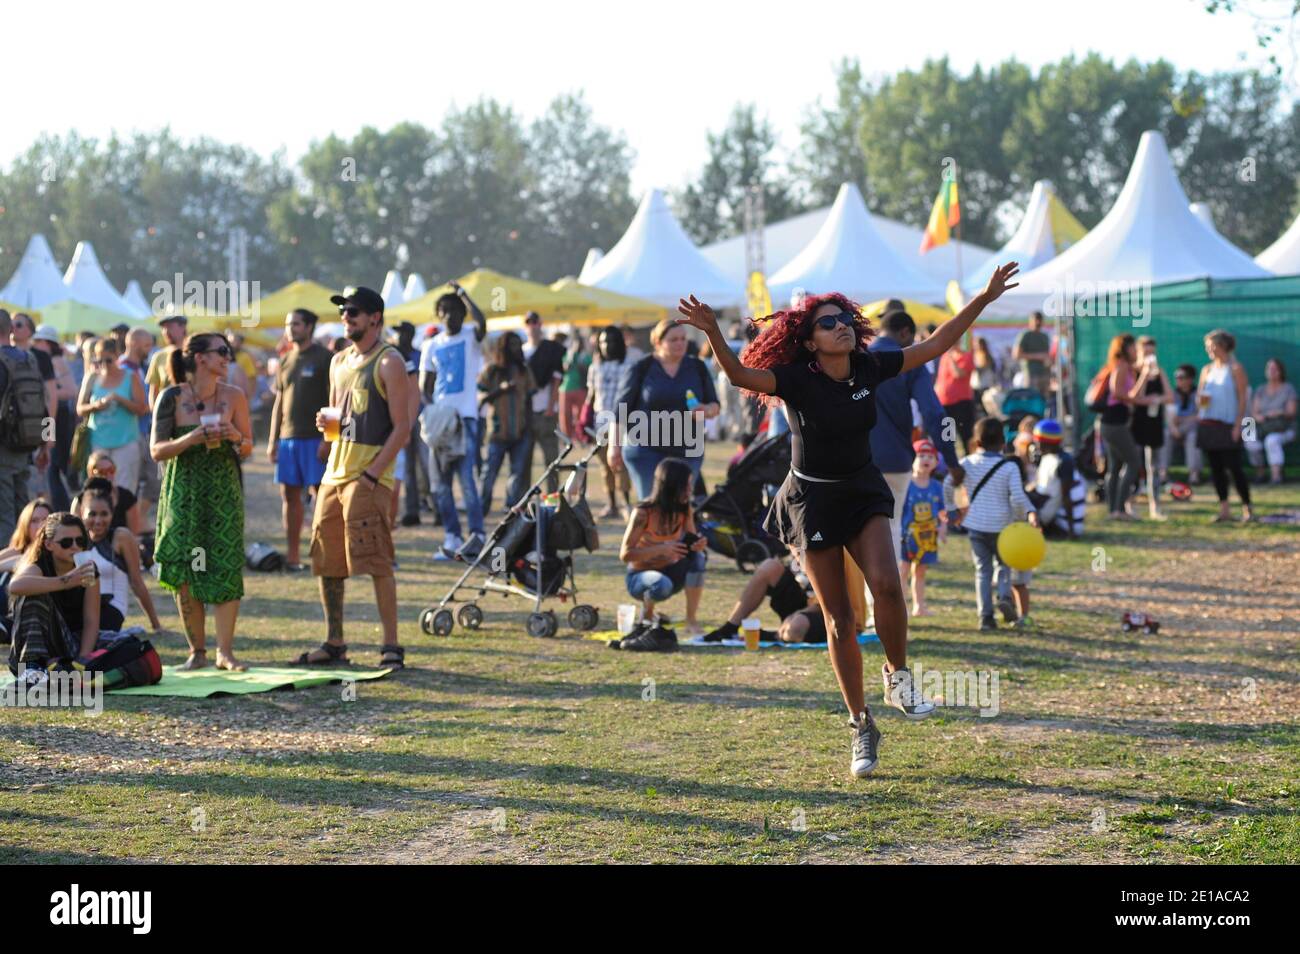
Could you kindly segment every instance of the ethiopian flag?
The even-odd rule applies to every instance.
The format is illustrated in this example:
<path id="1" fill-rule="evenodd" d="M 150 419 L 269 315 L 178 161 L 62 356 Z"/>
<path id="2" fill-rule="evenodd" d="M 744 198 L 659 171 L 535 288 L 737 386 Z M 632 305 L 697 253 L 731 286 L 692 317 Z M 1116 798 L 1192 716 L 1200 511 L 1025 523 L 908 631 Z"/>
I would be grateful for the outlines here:
<path id="1" fill-rule="evenodd" d="M 957 226 L 960 220 L 960 208 L 958 194 L 958 186 L 955 178 L 946 178 L 936 199 L 920 247 L 920 253 L 923 254 L 932 248 L 946 243 L 950 240 L 951 230 Z"/>

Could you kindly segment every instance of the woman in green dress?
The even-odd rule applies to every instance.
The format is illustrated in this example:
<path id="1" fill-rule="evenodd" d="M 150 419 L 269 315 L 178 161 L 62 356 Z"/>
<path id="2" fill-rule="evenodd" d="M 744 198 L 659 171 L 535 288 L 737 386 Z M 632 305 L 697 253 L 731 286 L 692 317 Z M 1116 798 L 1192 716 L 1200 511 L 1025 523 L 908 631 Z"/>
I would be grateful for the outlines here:
<path id="1" fill-rule="evenodd" d="M 190 335 L 171 355 L 169 371 L 173 385 L 159 394 L 154 411 L 151 451 L 154 461 L 166 462 L 158 507 L 155 558 L 160 565 L 160 582 L 174 594 L 191 652 L 183 669 L 196 669 L 207 665 L 205 604 L 214 604 L 217 630 L 217 668 L 238 671 L 248 668 L 233 656 L 234 632 L 243 591 L 244 539 L 244 505 L 239 462 L 252 454 L 252 430 L 246 396 L 241 389 L 224 384 L 233 352 L 225 338 L 216 332 Z"/>

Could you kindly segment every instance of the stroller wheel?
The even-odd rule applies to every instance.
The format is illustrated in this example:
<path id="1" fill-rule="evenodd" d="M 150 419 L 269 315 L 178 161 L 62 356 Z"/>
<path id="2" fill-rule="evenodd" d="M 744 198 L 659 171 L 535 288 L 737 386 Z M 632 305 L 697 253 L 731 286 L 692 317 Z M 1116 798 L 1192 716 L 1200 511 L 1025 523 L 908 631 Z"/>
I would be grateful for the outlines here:
<path id="1" fill-rule="evenodd" d="M 464 627 L 471 630 L 477 630 L 481 625 L 484 617 L 481 609 L 475 604 L 470 603 L 461 606 L 457 612 L 456 617 L 457 622 Z"/>
<path id="2" fill-rule="evenodd" d="M 569 615 L 569 623 L 572 628 L 581 631 L 589 631 L 595 629 L 599 621 L 599 613 L 596 607 L 584 603 L 571 608 Z"/>
<path id="3" fill-rule="evenodd" d="M 735 559 L 737 566 L 742 572 L 752 574 L 761 563 L 772 555 L 766 544 L 759 540 L 748 538 L 741 541 L 736 549 Z"/>
<path id="4" fill-rule="evenodd" d="M 558 623 L 554 613 L 550 611 L 529 614 L 527 625 L 527 631 L 530 636 L 541 638 L 549 638 L 554 636 L 558 630 Z"/>
<path id="5" fill-rule="evenodd" d="M 435 614 L 434 608 L 430 607 L 425 609 L 420 613 L 419 620 L 419 624 L 422 632 L 426 635 L 433 635 L 433 618 Z"/>
<path id="6" fill-rule="evenodd" d="M 454 624 L 452 612 L 448 609 L 442 609 L 433 614 L 432 619 L 432 634 L 438 636 L 447 636 L 452 632 Z"/>

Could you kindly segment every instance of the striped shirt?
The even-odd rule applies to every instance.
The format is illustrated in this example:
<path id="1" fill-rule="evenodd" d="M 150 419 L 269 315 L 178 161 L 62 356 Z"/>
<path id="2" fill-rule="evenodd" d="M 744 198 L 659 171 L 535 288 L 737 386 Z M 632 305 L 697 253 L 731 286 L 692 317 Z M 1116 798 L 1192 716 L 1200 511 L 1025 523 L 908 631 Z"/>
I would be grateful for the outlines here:
<path id="1" fill-rule="evenodd" d="M 975 496 L 962 522 L 962 526 L 970 530 L 996 533 L 1035 509 L 1025 492 L 1020 468 L 1016 460 L 995 452 L 982 452 L 964 457 L 960 462 L 965 471 L 964 486 L 970 494 L 989 471 L 1001 461 L 1006 460 Z M 951 473 L 945 478 L 943 486 L 945 505 L 949 510 L 954 509 L 954 485 Z"/>

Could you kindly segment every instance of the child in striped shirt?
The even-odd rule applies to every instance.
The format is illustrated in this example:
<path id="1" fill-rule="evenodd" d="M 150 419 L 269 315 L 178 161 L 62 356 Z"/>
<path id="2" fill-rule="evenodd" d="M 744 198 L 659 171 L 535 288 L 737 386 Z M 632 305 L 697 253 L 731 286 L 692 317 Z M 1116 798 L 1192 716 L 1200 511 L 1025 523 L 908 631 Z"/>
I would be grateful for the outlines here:
<path id="1" fill-rule="evenodd" d="M 1028 609 L 1028 590 L 1032 571 L 1013 571 L 1003 563 L 997 553 L 997 538 L 1002 529 L 1026 514 L 1030 525 L 1038 527 L 1038 515 L 1024 490 L 1024 480 L 1017 459 L 1002 454 L 1005 442 L 1002 422 L 987 416 L 976 423 L 975 440 L 979 450 L 960 461 L 965 473 L 962 483 L 968 496 L 968 505 L 959 513 L 958 520 L 967 530 L 975 568 L 977 600 L 980 631 L 996 630 L 992 592 L 996 570 L 998 599 L 996 608 L 1001 610 L 1007 622 L 1016 622 L 1022 629 L 1027 623 L 1027 616 L 1019 619 L 1012 598 L 1012 586 L 1016 588 L 1022 607 Z M 956 502 L 956 486 L 950 473 L 944 482 L 945 505 L 951 512 Z"/>

